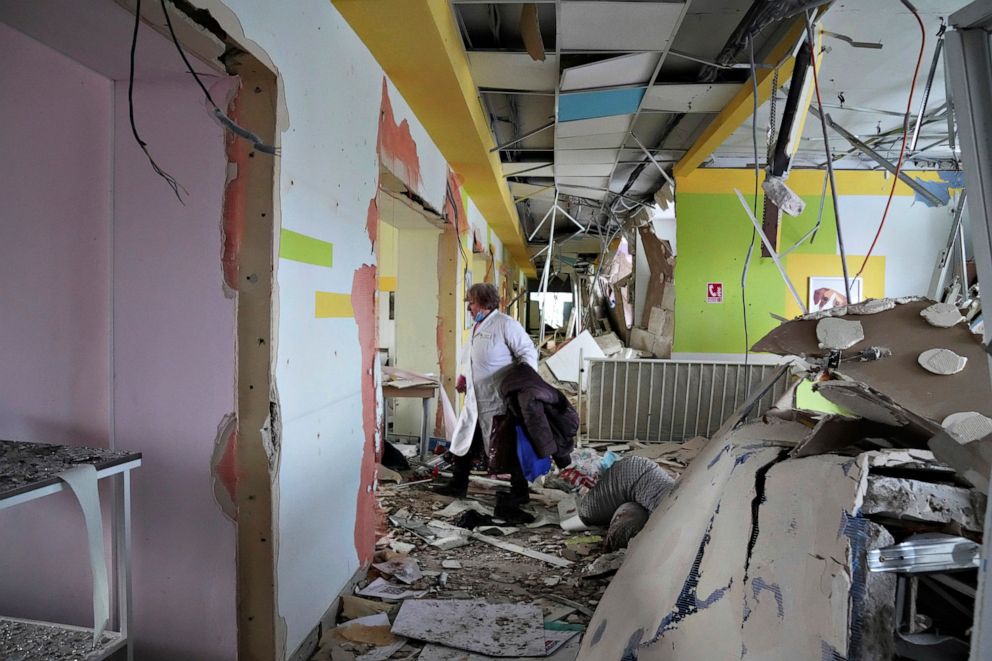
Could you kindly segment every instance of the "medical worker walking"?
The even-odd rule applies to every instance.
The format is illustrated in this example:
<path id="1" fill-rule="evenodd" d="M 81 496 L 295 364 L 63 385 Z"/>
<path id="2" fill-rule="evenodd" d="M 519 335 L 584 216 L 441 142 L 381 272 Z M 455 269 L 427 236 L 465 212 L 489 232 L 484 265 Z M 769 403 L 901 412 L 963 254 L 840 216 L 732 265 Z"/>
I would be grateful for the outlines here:
<path id="1" fill-rule="evenodd" d="M 464 497 L 467 493 L 470 472 L 474 458 L 483 451 L 488 456 L 491 447 L 494 416 L 505 414 L 505 405 L 499 393 L 499 386 L 507 370 L 515 363 L 526 363 L 536 370 L 538 354 L 533 341 L 518 321 L 498 311 L 499 295 L 495 285 L 479 283 L 471 286 L 467 295 L 468 312 L 475 321 L 470 340 L 462 352 L 463 375 L 458 378 L 456 390 L 465 394 L 465 402 L 451 439 L 450 451 L 455 457 L 452 480 L 434 490 L 444 495 Z M 512 493 L 526 499 L 527 481 L 518 469 L 511 476 Z"/>

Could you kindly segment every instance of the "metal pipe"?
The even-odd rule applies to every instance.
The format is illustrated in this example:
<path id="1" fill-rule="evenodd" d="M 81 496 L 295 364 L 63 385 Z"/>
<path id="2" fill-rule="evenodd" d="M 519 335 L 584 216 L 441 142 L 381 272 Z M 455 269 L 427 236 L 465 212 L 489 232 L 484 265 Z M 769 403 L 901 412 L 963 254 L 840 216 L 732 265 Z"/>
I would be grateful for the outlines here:
<path id="1" fill-rule="evenodd" d="M 489 150 L 490 153 L 501 151 L 512 145 L 522 141 L 554 126 L 555 122 L 554 121 L 528 132 L 521 136 L 510 141 L 497 146 Z"/>
<path id="2" fill-rule="evenodd" d="M 923 119 L 929 99 L 934 78 L 944 42 L 943 37 L 946 27 L 941 21 L 941 25 L 937 35 L 937 41 L 923 94 L 919 113 L 918 113 L 911 140 L 908 147 L 909 151 L 914 151 L 918 141 Z"/>
<path id="3" fill-rule="evenodd" d="M 805 303 L 800 296 L 794 286 L 771 243 L 756 218 L 740 190 L 734 189 L 749 218 L 774 262 L 787 286 L 805 316 L 809 313 Z"/>
<path id="4" fill-rule="evenodd" d="M 831 119 L 830 114 L 825 114 L 824 123 L 837 132 L 855 147 L 867 155 L 887 170 L 895 175 L 904 183 L 925 199 L 933 206 L 941 206 L 945 203 L 917 181 L 906 174 L 894 164 Z"/>
<path id="5" fill-rule="evenodd" d="M 665 171 L 651 153 L 641 142 L 633 131 L 629 132 L 631 137 L 659 171 L 663 177 L 670 185 L 674 187 L 675 183 L 671 176 Z"/>

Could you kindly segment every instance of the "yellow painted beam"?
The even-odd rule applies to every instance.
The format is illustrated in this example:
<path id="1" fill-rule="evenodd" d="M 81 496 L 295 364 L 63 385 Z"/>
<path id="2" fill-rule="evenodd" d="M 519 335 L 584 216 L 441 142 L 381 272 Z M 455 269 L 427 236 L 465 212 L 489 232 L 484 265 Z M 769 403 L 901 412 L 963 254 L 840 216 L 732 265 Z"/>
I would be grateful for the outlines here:
<path id="1" fill-rule="evenodd" d="M 754 84 L 749 79 L 700 136 L 692 146 L 673 168 L 673 174 L 677 177 L 684 177 L 694 171 L 742 125 L 753 114 L 754 96 Z M 778 68 L 778 82 L 780 87 L 790 79 L 796 61 L 792 54 L 801 36 L 805 31 L 805 23 L 803 17 L 795 20 L 785 36 L 764 59 L 762 63 L 773 66 L 782 63 Z M 757 69 L 758 106 L 764 103 L 771 97 L 774 69 Z"/>
<path id="2" fill-rule="evenodd" d="M 451 167 L 463 182 L 463 187 L 518 265 L 532 276 L 536 275 L 528 254 L 513 200 L 503 176 L 498 152 L 489 152 L 495 145 L 470 70 L 449 0 L 331 0 L 333 4 L 369 49 L 425 128 Z"/>

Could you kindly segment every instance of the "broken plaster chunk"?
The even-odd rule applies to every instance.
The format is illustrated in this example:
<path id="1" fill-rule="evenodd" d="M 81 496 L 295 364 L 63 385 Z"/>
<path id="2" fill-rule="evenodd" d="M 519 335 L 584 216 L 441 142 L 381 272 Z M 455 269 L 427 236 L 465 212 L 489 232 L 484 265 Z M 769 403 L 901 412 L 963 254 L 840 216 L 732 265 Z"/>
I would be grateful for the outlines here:
<path id="1" fill-rule="evenodd" d="M 921 316 L 925 318 L 930 325 L 941 328 L 950 328 L 965 320 L 959 310 L 955 305 L 948 303 L 936 303 L 920 311 Z"/>
<path id="2" fill-rule="evenodd" d="M 933 374 L 942 375 L 952 375 L 961 372 L 965 367 L 967 363 L 967 358 L 963 357 L 948 349 L 936 348 L 922 352 L 918 358 L 919 364 L 925 369 Z"/>
<path id="3" fill-rule="evenodd" d="M 944 419 L 942 426 L 953 438 L 963 445 L 980 439 L 992 434 L 992 419 L 976 412 L 959 412 L 951 415 Z"/>
<path id="4" fill-rule="evenodd" d="M 828 318 L 820 320 L 817 324 L 816 333 L 820 348 L 840 350 L 847 349 L 864 340 L 864 332 L 861 322 L 837 318 Z"/>
<path id="5" fill-rule="evenodd" d="M 863 302 L 847 306 L 847 314 L 866 315 L 871 315 L 896 308 L 896 302 L 891 299 L 869 299 Z"/>
<path id="6" fill-rule="evenodd" d="M 967 530 L 982 531 L 985 505 L 969 489 L 919 480 L 872 475 L 868 479 L 868 487 L 861 513 L 869 517 L 873 515 L 896 520 L 947 524 L 957 523 Z"/>

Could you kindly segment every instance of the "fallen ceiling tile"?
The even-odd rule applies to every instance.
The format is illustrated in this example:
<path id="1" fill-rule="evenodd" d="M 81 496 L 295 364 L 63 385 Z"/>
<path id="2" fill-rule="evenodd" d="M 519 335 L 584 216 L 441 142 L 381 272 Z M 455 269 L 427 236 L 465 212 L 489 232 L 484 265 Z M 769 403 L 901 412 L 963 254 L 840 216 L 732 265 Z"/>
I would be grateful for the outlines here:
<path id="1" fill-rule="evenodd" d="M 741 83 L 713 83 L 681 84 L 668 83 L 653 85 L 645 92 L 643 110 L 679 113 L 713 113 L 721 111 L 741 88 Z"/>
<path id="2" fill-rule="evenodd" d="M 561 48 L 566 50 L 641 51 L 661 51 L 668 47 L 678 26 L 685 8 L 685 2 L 602 2 L 594 0 L 572 0 L 561 4 L 561 25 L 559 29 L 561 37 Z"/>
<path id="3" fill-rule="evenodd" d="M 535 61 L 526 53 L 514 53 L 479 51 L 471 51 L 467 53 L 474 83 L 481 89 L 492 89 L 521 91 L 554 92 L 558 76 L 558 61 L 555 55 L 549 53 L 544 61 Z"/>
<path id="4" fill-rule="evenodd" d="M 564 69 L 562 73 L 561 92 L 606 87 L 645 84 L 649 82 L 660 57 L 659 53 L 636 53 Z"/>
<path id="5" fill-rule="evenodd" d="M 644 88 L 629 88 L 569 93 L 560 95 L 558 101 L 558 120 L 562 122 L 621 115 L 628 115 L 636 112 L 644 95 Z"/>

